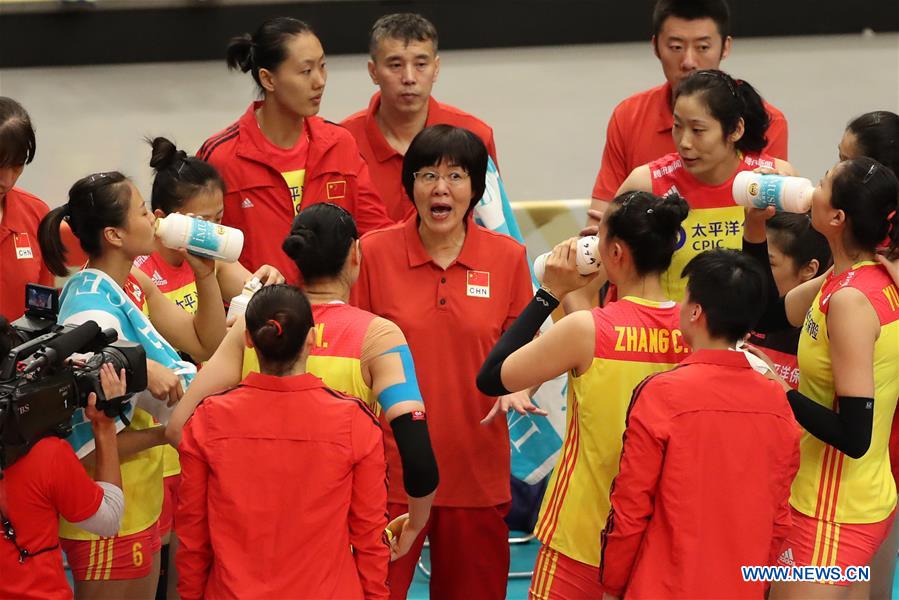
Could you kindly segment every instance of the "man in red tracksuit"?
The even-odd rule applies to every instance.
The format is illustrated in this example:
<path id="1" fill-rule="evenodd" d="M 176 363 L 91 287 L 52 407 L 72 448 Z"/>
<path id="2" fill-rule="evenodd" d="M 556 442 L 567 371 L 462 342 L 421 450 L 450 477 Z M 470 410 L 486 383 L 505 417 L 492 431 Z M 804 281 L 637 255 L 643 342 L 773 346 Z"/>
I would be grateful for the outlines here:
<path id="1" fill-rule="evenodd" d="M 611 510 L 602 538 L 600 581 L 607 596 L 635 598 L 764 598 L 765 582 L 743 582 L 741 566 L 772 565 L 790 525 L 789 489 L 799 465 L 800 430 L 781 386 L 752 369 L 744 353 L 733 349 L 759 318 L 763 304 L 764 276 L 750 258 L 736 251 L 714 250 L 695 257 L 686 267 L 687 295 L 681 309 L 681 328 L 694 353 L 673 370 L 649 377 L 635 389 L 629 409 L 619 472 L 612 485 Z"/>

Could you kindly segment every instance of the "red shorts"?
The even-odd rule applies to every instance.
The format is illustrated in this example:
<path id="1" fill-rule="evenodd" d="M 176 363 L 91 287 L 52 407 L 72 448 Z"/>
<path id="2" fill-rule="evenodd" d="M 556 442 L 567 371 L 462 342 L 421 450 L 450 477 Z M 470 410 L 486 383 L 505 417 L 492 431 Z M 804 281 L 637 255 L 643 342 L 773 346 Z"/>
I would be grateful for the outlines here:
<path id="1" fill-rule="evenodd" d="M 178 490 L 180 485 L 181 477 L 180 473 L 163 478 L 164 490 L 164 495 L 161 514 L 159 519 L 160 537 L 163 538 L 170 533 L 173 527 L 174 515 L 178 500 Z"/>
<path id="2" fill-rule="evenodd" d="M 542 546 L 538 553 L 529 592 L 529 600 L 555 600 L 591 598 L 603 598 L 603 591 L 599 581 L 599 568 L 573 559 L 546 546 Z"/>
<path id="3" fill-rule="evenodd" d="M 792 508 L 792 525 L 789 535 L 782 545 L 776 564 L 787 566 L 838 566 L 845 571 L 848 566 L 869 566 L 873 556 L 889 534 L 895 515 L 895 511 L 886 519 L 877 523 L 855 524 L 829 522 L 805 515 Z M 853 582 L 833 582 L 842 586 L 849 585 Z"/>
<path id="4" fill-rule="evenodd" d="M 119 580 L 139 579 L 146 576 L 150 573 L 153 561 L 153 555 L 159 551 L 161 546 L 158 520 L 151 527 L 131 535 L 110 537 L 93 540 L 80 540 L 60 539 L 61 546 L 71 567 L 73 578 L 78 581 Z"/>

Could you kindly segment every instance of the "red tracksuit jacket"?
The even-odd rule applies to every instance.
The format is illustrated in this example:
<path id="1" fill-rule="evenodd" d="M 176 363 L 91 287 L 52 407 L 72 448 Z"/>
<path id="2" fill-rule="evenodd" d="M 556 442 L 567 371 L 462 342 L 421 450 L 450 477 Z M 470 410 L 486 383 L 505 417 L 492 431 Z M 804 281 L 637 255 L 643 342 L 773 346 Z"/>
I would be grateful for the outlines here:
<path id="1" fill-rule="evenodd" d="M 210 138 L 201 146 L 197 156 L 215 166 L 220 172 L 226 184 L 222 224 L 241 229 L 245 235 L 244 248 L 239 261 L 252 272 L 265 264 L 276 266 L 291 284 L 298 284 L 301 278 L 295 263 L 282 252 L 281 246 L 290 229 L 294 216 L 294 207 L 288 187 L 282 175 L 270 165 L 265 153 L 255 138 L 261 135 L 254 113 L 261 103 L 255 101 L 238 121 Z M 301 207 L 305 208 L 315 203 L 328 202 L 340 205 L 352 214 L 361 234 L 393 224 L 370 178 L 368 169 L 351 134 L 341 127 L 317 117 L 306 117 L 309 142 Z"/>
<path id="2" fill-rule="evenodd" d="M 178 591 L 182 598 L 387 598 L 388 547 L 385 540 L 387 488 L 382 434 L 376 417 L 358 400 L 332 391 L 311 374 L 281 377 L 252 373 L 234 390 L 205 399 L 186 425 L 179 449 L 182 472 L 175 526 L 180 545 L 176 561 L 179 574 Z"/>
<path id="3" fill-rule="evenodd" d="M 614 480 L 611 495 L 612 510 L 602 537 L 600 581 L 607 592 L 628 598 L 764 598 L 764 582 L 743 583 L 740 566 L 772 565 L 791 524 L 789 501 L 790 487 L 799 465 L 799 442 L 801 433 L 781 386 L 752 370 L 743 353 L 727 350 L 698 350 L 673 370 L 647 378 L 635 389 L 628 415 L 619 474 Z"/>

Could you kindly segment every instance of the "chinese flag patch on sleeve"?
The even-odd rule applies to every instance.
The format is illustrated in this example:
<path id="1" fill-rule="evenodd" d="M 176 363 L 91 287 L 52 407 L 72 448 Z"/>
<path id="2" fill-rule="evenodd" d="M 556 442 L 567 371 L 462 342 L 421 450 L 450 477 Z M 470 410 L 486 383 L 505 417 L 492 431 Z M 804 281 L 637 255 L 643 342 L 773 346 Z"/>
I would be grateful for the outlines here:
<path id="1" fill-rule="evenodd" d="M 469 270 L 466 277 L 467 289 L 467 296 L 473 297 L 490 298 L 490 272 L 476 271 Z"/>
<path id="2" fill-rule="evenodd" d="M 334 181 L 328 182 L 326 188 L 328 200 L 344 199 L 346 195 L 346 181 L 342 180 L 338 181 Z"/>

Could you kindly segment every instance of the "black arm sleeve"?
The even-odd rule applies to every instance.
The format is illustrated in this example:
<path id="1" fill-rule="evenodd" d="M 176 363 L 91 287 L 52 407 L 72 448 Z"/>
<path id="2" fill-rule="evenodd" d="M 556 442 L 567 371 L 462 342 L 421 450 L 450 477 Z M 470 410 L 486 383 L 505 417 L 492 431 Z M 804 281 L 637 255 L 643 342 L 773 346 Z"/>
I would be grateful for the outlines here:
<path id="1" fill-rule="evenodd" d="M 411 412 L 400 415 L 393 419 L 390 423 L 397 445 L 403 470 L 403 482 L 406 493 L 413 498 L 420 498 L 428 495 L 437 488 L 439 481 L 438 469 L 430 441 L 427 423 L 422 413 Z"/>
<path id="2" fill-rule="evenodd" d="M 502 385 L 501 372 L 503 361 L 514 352 L 532 340 L 539 330 L 541 326 L 559 304 L 558 300 L 543 289 L 538 289 L 533 299 L 501 337 L 488 355 L 477 376 L 476 384 L 479 390 L 487 396 L 501 396 L 511 393 Z"/>
<path id="3" fill-rule="evenodd" d="M 779 297 L 777 286 L 772 273 L 769 259 L 767 242 L 755 243 L 749 242 L 743 239 L 743 252 L 750 256 L 762 267 L 762 271 L 765 275 L 767 292 L 765 300 L 765 309 L 754 329 L 759 332 L 764 333 L 794 328 L 787 319 L 784 298 Z"/>
<path id="4" fill-rule="evenodd" d="M 873 421 L 873 398 L 837 396 L 839 412 L 831 410 L 817 403 L 795 390 L 787 392 L 787 397 L 797 420 L 807 431 L 820 440 L 831 445 L 852 458 L 857 459 L 865 455 L 871 444 Z"/>

